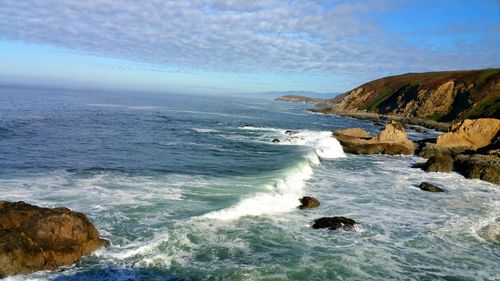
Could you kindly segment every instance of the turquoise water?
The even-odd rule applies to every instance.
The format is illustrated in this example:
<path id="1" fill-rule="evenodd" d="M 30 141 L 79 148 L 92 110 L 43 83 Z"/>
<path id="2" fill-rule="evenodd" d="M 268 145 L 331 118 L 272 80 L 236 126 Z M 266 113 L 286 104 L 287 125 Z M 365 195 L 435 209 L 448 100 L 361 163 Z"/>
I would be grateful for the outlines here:
<path id="1" fill-rule="evenodd" d="M 375 133 L 381 128 L 370 122 L 308 113 L 305 105 L 256 99 L 84 91 L 35 90 L 3 87 L 0 91 L 0 199 L 19 200 L 48 207 L 63 206 L 85 213 L 93 221 L 103 237 L 111 241 L 111 246 L 81 260 L 78 264 L 55 271 L 6 278 L 10 280 L 498 280 L 500 276 L 498 265 L 500 246 L 494 236 L 500 232 L 499 186 L 476 180 L 468 180 L 455 173 L 426 173 L 409 167 L 421 159 L 411 156 L 367 156 L 345 155 L 337 141 L 330 137 L 330 130 L 351 127 L 361 127 Z M 316 217 L 345 215 L 360 222 L 355 231 L 314 230 L 309 226 Z M 322 202 L 318 209 L 297 210 L 298 198 L 305 195 L 314 196 Z M 424 180 L 442 185 L 448 192 L 440 194 L 422 192 L 416 186 Z M 413 139 L 431 136 L 434 132 L 423 134 L 409 131 Z"/>

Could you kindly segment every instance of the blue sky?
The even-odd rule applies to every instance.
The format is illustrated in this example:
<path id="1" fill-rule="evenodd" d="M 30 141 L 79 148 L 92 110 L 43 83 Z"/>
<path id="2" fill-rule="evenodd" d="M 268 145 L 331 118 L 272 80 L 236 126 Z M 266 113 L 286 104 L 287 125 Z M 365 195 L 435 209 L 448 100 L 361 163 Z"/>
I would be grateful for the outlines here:
<path id="1" fill-rule="evenodd" d="M 0 83 L 31 83 L 111 88 L 143 89 L 182 93 L 241 93 L 300 90 L 337 93 L 348 90 L 370 80 L 388 75 L 412 72 L 500 67 L 500 2 L 493 0 L 441 0 L 427 1 L 423 0 L 309 1 L 257 0 L 249 1 L 196 0 L 188 1 L 34 1 L 2 0 L 0 7 Z"/>

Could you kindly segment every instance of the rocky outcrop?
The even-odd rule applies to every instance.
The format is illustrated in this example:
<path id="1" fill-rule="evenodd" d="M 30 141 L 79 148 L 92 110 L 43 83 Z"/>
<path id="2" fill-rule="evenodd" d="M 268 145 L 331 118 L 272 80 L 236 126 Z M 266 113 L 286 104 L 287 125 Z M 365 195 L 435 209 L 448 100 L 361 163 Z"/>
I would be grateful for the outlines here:
<path id="1" fill-rule="evenodd" d="M 316 198 L 308 196 L 304 196 L 303 198 L 299 199 L 299 200 L 301 204 L 299 207 L 299 209 L 303 209 L 314 208 L 319 207 L 320 203 Z"/>
<path id="2" fill-rule="evenodd" d="M 444 190 L 437 186 L 433 184 L 426 182 L 422 182 L 419 186 L 420 189 L 424 191 L 433 192 L 444 192 Z"/>
<path id="3" fill-rule="evenodd" d="M 316 229 L 327 228 L 334 230 L 341 228 L 345 230 L 353 230 L 356 223 L 357 223 L 355 220 L 348 218 L 340 216 L 337 216 L 333 217 L 323 217 L 316 220 L 312 226 L 312 228 Z"/>
<path id="4" fill-rule="evenodd" d="M 440 147 L 451 148 L 478 149 L 490 145 L 500 130 L 500 120 L 492 118 L 482 118 L 473 120 L 467 119 L 456 123 L 451 126 L 448 132 L 442 135 L 437 138 L 436 145 Z"/>
<path id="5" fill-rule="evenodd" d="M 426 158 L 430 158 L 424 163 L 419 163 L 414 166 L 429 172 L 446 172 L 455 171 L 468 178 L 475 178 L 495 183 L 500 183 L 500 120 L 491 118 L 483 118 L 474 120 L 466 119 L 451 126 L 448 133 L 443 134 L 436 139 L 430 139 L 417 141 L 417 146 L 416 155 Z"/>
<path id="6" fill-rule="evenodd" d="M 475 179 L 479 179 L 491 182 L 496 184 L 500 183 L 500 157 L 495 155 L 467 154 L 460 154 L 455 157 L 454 164 L 455 171 L 461 174 L 465 177 Z"/>
<path id="7" fill-rule="evenodd" d="M 403 154 L 413 154 L 415 148 L 413 143 L 408 139 L 401 123 L 396 122 L 392 122 L 386 126 L 385 129 L 377 136 L 371 138 L 368 132 L 358 128 L 344 130 L 334 131 L 333 135 L 342 145 L 344 152 L 356 154 L 386 154 L 390 155 Z"/>
<path id="8" fill-rule="evenodd" d="M 0 201 L 0 276 L 19 274 L 25 274 L 40 270 L 52 270 L 61 266 L 73 264 L 83 256 L 88 255 L 99 248 L 110 243 L 100 238 L 98 232 L 84 214 L 74 212 L 66 208 L 56 208 L 52 209 L 38 207 L 22 202 L 14 202 Z"/>

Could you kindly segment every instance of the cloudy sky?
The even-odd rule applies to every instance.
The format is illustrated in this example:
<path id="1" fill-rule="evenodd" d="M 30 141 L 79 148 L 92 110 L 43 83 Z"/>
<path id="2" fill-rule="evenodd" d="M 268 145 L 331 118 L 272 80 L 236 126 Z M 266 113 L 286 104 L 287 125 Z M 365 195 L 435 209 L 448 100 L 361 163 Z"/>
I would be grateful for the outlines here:
<path id="1" fill-rule="evenodd" d="M 152 89 L 182 92 L 252 92 L 302 90 L 325 92 L 343 92 L 369 80 L 388 75 L 410 72 L 500 67 L 500 1 L 492 0 L 376 0 L 354 1 L 230 0 L 176 0 L 126 1 L 96 0 L 80 1 L 62 0 L 56 1 L 0 0 L 0 81 L 60 83 Z"/>

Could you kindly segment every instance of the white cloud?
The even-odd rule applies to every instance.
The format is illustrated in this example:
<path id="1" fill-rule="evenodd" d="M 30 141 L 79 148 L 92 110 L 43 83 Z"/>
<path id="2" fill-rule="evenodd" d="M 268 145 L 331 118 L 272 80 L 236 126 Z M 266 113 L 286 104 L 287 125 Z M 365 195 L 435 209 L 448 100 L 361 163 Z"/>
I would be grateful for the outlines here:
<path id="1" fill-rule="evenodd" d="M 482 45 L 457 43 L 454 51 L 441 52 L 424 46 L 415 46 L 364 17 L 370 11 L 382 12 L 390 6 L 381 1 L 334 1 L 335 5 L 309 1 L 259 0 L 247 1 L 200 0 L 186 1 L 112 1 L 108 0 L 92 1 L 34 1 L 3 0 L 0 9 L 0 39 L 55 45 L 97 54 L 180 68 L 230 72 L 256 72 L 299 73 L 354 76 L 360 81 L 389 73 L 438 69 L 482 67 L 498 64 L 499 51 L 497 47 L 498 39 L 486 40 Z"/>

